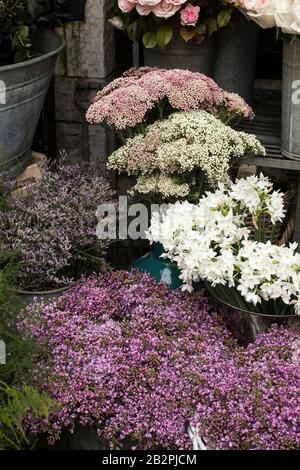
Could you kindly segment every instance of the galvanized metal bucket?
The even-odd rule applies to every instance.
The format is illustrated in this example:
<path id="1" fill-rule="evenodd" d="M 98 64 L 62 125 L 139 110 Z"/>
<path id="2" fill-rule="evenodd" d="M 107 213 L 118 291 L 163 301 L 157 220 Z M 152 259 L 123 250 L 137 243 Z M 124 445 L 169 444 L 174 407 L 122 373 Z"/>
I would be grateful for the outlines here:
<path id="1" fill-rule="evenodd" d="M 219 31 L 218 40 L 218 51 L 215 70 L 215 74 L 214 78 L 220 87 L 228 91 L 237 93 L 244 98 L 247 103 L 251 103 L 252 99 L 255 69 L 257 46 L 259 30 L 259 26 L 254 22 L 247 19 L 241 13 L 238 20 L 230 23 L 227 27 Z"/>
<path id="2" fill-rule="evenodd" d="M 282 127 L 281 146 L 282 153 L 285 157 L 296 160 L 300 160 L 300 37 L 293 38 L 286 35 L 283 45 L 283 66 L 282 89 Z"/>
<path id="3" fill-rule="evenodd" d="M 21 304 L 25 307 L 29 305 L 35 301 L 40 302 L 44 302 L 53 301 L 55 300 L 70 289 L 70 286 L 69 286 L 57 289 L 48 291 L 33 291 L 17 290 L 17 294 Z"/>
<path id="4" fill-rule="evenodd" d="M 300 325 L 300 316 L 296 315 L 269 315 L 256 313 L 237 308 L 225 302 L 210 291 L 210 294 L 216 309 L 224 321 L 224 322 L 240 346 L 247 346 L 255 341 L 259 334 L 267 332 L 274 324 L 280 326 L 290 327 L 296 324 Z"/>
<path id="5" fill-rule="evenodd" d="M 180 37 L 178 33 L 175 33 L 172 40 L 166 47 L 162 48 L 157 47 L 150 49 L 144 48 L 144 65 L 146 66 L 163 68 L 168 69 L 187 69 L 193 72 L 200 72 L 213 77 L 214 71 L 217 45 L 216 34 L 210 37 L 202 37 L 186 42 Z"/>
<path id="6" fill-rule="evenodd" d="M 41 54 L 36 58 L 20 63 L 0 67 L 1 98 L 0 103 L 0 171 L 8 171 L 13 175 L 20 174 L 31 159 L 31 146 L 36 128 L 42 109 L 50 82 L 53 76 L 56 59 L 58 55 L 64 47 L 64 40 L 54 32 L 44 31 L 37 36 L 34 45 L 34 50 Z"/>

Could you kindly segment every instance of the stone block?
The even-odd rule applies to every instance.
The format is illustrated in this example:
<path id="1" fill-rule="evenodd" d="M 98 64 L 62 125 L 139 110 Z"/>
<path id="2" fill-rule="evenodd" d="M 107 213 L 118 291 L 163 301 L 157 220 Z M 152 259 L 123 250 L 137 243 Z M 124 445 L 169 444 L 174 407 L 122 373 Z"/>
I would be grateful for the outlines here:
<path id="1" fill-rule="evenodd" d="M 107 11 L 108 7 L 107 2 L 102 1 L 88 0 L 86 5 L 85 22 L 79 22 L 76 21 L 65 24 L 65 35 L 67 46 L 67 75 L 71 77 L 92 78 L 103 78 L 111 74 L 115 67 L 114 40 L 114 33 L 113 28 L 106 20 Z"/>
<path id="2" fill-rule="evenodd" d="M 73 78 L 56 76 L 55 79 L 55 99 L 56 119 L 59 121 L 75 122 L 80 123 L 81 121 L 81 114 L 75 103 L 75 93 L 77 84 L 77 80 Z"/>
<path id="3" fill-rule="evenodd" d="M 67 161 L 70 162 L 81 161 L 83 152 L 82 143 L 82 129 L 81 124 L 61 122 L 57 122 L 56 126 L 57 148 L 59 153 L 65 151 L 67 154 Z"/>

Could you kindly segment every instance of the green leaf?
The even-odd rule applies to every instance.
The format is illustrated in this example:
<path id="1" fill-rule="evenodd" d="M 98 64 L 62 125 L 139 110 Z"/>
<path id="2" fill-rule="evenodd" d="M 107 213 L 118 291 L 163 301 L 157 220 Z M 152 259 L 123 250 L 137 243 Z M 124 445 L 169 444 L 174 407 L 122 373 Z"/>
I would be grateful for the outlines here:
<path id="1" fill-rule="evenodd" d="M 206 24 L 208 33 L 209 36 L 213 34 L 218 28 L 218 24 L 216 18 L 212 17 L 206 20 Z"/>
<path id="2" fill-rule="evenodd" d="M 195 28 L 187 28 L 181 27 L 180 30 L 180 36 L 187 42 L 193 38 L 197 33 L 197 29 Z"/>
<path id="3" fill-rule="evenodd" d="M 143 36 L 142 41 L 145 48 L 152 48 L 156 46 L 157 45 L 156 34 L 155 32 L 145 32 Z"/>
<path id="4" fill-rule="evenodd" d="M 28 41 L 27 40 L 29 36 L 29 27 L 24 25 L 25 26 L 21 26 L 17 33 L 19 37 L 24 43 Z"/>
<path id="5" fill-rule="evenodd" d="M 129 38 L 132 42 L 136 42 L 136 34 L 137 24 L 135 20 L 134 22 L 130 23 L 126 28 L 127 33 Z"/>
<path id="6" fill-rule="evenodd" d="M 207 26 L 205 22 L 201 22 L 203 23 L 199 23 L 196 27 L 196 31 L 198 35 L 205 35 L 207 31 Z"/>
<path id="7" fill-rule="evenodd" d="M 173 36 L 173 28 L 169 25 L 167 24 L 160 27 L 157 32 L 156 35 L 157 45 L 158 43 L 159 47 L 164 48 L 171 40 Z"/>
<path id="8" fill-rule="evenodd" d="M 224 10 L 220 11 L 217 17 L 217 21 L 218 25 L 219 28 L 223 28 L 229 24 L 231 20 L 232 12 L 231 8 L 227 10 Z"/>

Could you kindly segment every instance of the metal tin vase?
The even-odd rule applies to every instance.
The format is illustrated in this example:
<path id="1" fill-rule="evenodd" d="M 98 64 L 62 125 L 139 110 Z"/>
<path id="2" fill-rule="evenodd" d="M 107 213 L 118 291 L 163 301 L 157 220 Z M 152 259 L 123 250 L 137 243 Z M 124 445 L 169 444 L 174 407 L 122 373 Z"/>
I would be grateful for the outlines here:
<path id="1" fill-rule="evenodd" d="M 64 40 L 57 34 L 50 31 L 44 31 L 38 34 L 34 42 L 34 50 L 40 54 L 36 57 L 23 62 L 0 67 L 0 171 L 9 171 L 13 177 L 18 175 L 25 169 L 31 158 L 31 147 L 36 129 L 53 74 L 57 57 L 64 47 Z"/>
<path id="2" fill-rule="evenodd" d="M 49 291 L 31 291 L 19 290 L 18 289 L 17 294 L 22 305 L 26 306 L 34 302 L 34 301 L 41 302 L 51 301 L 55 300 L 61 295 L 70 289 L 70 286 L 66 286 L 68 287 L 65 287 Z"/>
<path id="3" fill-rule="evenodd" d="M 296 315 L 269 315 L 256 313 L 235 307 L 225 302 L 210 291 L 210 294 L 213 300 L 214 305 L 221 316 L 224 322 L 240 346 L 246 347 L 251 343 L 255 342 L 259 334 L 267 332 L 274 324 L 280 326 L 290 327 L 296 324 L 300 324 L 300 316 Z"/>
<path id="4" fill-rule="evenodd" d="M 281 147 L 282 153 L 285 157 L 296 160 L 300 160 L 300 36 L 295 37 L 287 35 L 284 39 L 283 44 L 283 66 L 282 89 L 282 124 Z"/>
<path id="5" fill-rule="evenodd" d="M 161 256 L 164 252 L 163 246 L 159 243 L 155 243 L 152 250 L 144 256 L 131 264 L 129 271 L 133 271 L 136 270 L 142 272 L 146 272 L 159 283 L 163 283 L 167 284 L 170 289 L 173 290 L 179 289 L 183 283 L 181 279 L 179 278 L 180 272 L 176 264 L 173 263 L 167 259 L 161 258 Z"/>
<path id="6" fill-rule="evenodd" d="M 244 98 L 247 103 L 251 103 L 252 101 L 258 39 L 259 31 L 259 27 L 255 22 L 251 21 L 241 14 L 239 14 L 237 20 L 232 22 L 226 27 L 220 30 L 218 36 L 218 50 L 214 78 L 218 85 L 227 91 L 237 93 Z"/>

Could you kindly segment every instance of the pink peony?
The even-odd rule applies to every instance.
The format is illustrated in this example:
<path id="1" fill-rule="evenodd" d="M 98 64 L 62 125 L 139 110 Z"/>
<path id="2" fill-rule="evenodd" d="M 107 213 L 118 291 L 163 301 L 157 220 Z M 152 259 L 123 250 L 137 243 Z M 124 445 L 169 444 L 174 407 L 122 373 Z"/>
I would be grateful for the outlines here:
<path id="1" fill-rule="evenodd" d="M 180 9 L 181 5 L 175 5 L 172 3 L 167 3 L 167 1 L 166 0 L 162 0 L 158 5 L 154 6 L 153 11 L 153 12 L 157 17 L 168 18 L 172 16 Z"/>
<path id="2" fill-rule="evenodd" d="M 200 7 L 198 6 L 194 6 L 190 4 L 188 4 L 185 8 L 181 10 L 181 24 L 184 26 L 196 26 L 199 17 Z"/>
<path id="3" fill-rule="evenodd" d="M 130 0 L 118 0 L 118 5 L 120 9 L 123 13 L 129 13 L 135 6 L 135 4 L 134 3 L 129 1 Z"/>

